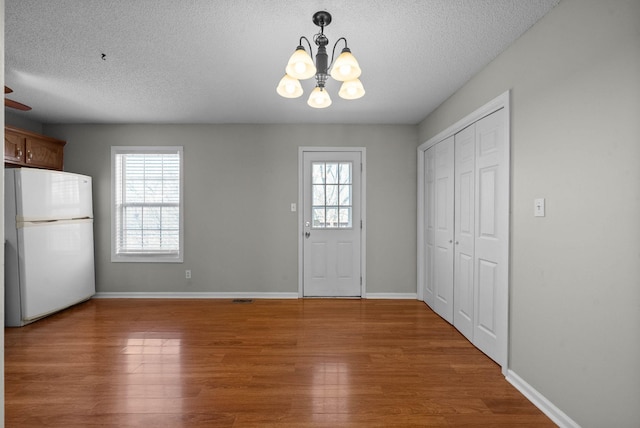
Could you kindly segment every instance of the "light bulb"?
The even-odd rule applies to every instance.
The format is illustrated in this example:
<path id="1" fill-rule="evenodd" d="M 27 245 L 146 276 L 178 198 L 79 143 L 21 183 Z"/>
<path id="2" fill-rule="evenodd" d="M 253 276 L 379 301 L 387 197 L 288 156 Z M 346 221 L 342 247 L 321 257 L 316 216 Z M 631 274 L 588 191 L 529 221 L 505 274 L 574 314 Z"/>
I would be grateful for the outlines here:
<path id="1" fill-rule="evenodd" d="M 325 98 L 327 98 L 322 95 L 323 93 L 324 92 L 319 92 L 312 97 L 312 102 L 316 105 L 321 105 L 325 102 Z"/>
<path id="2" fill-rule="evenodd" d="M 330 74 L 335 80 L 342 81 L 346 81 L 356 79 L 360 76 L 361 70 L 357 61 L 351 53 L 349 49 L 345 48 L 335 62 L 331 70 Z"/>
<path id="3" fill-rule="evenodd" d="M 312 92 L 308 100 L 308 105 L 314 108 L 324 108 L 330 106 L 332 102 L 328 93 L 325 89 L 317 86 Z"/>
<path id="4" fill-rule="evenodd" d="M 289 59 L 285 70 L 288 75 L 294 78 L 303 80 L 311 77 L 316 74 L 316 69 L 312 59 L 302 46 L 299 46 Z"/>
<path id="5" fill-rule="evenodd" d="M 280 81 L 277 87 L 277 93 L 283 97 L 288 98 L 297 98 L 303 94 L 303 90 L 299 81 L 295 79 L 288 75 L 285 75 Z"/>
<path id="6" fill-rule="evenodd" d="M 364 87 L 359 79 L 352 79 L 354 80 L 345 81 L 341 86 L 339 92 L 339 96 L 344 99 L 351 100 L 357 99 L 362 97 L 365 93 Z"/>
<path id="7" fill-rule="evenodd" d="M 306 65 L 302 62 L 296 62 L 294 66 L 295 71 L 298 73 L 304 73 L 306 69 Z"/>
<path id="8" fill-rule="evenodd" d="M 343 76 L 348 76 L 351 72 L 352 68 L 351 65 L 347 64 L 343 65 L 339 68 L 339 73 Z"/>

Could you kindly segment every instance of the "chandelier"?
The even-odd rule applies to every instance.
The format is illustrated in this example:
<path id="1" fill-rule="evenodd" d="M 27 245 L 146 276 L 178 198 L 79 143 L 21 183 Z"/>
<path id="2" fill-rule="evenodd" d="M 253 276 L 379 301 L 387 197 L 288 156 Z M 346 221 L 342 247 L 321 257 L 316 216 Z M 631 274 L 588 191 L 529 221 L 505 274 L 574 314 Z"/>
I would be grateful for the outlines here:
<path id="1" fill-rule="evenodd" d="M 320 27 L 320 32 L 313 37 L 317 50 L 315 65 L 312 56 L 313 52 L 310 41 L 304 36 L 300 37 L 299 44 L 289 61 L 285 69 L 286 73 L 277 86 L 277 93 L 286 98 L 298 98 L 304 93 L 299 80 L 304 80 L 315 76 L 316 85 L 307 102 L 309 106 L 316 108 L 325 108 L 333 104 L 325 86 L 329 76 L 336 80 L 343 82 L 338 94 L 341 98 L 349 100 L 361 98 L 365 93 L 364 87 L 358 78 L 361 74 L 361 70 L 355 58 L 347 46 L 347 40 L 343 37 L 339 38 L 334 45 L 330 64 L 328 60 L 327 47 L 329 40 L 324 34 L 324 27 L 330 25 L 332 18 L 327 11 L 318 11 L 313 16 L 313 23 Z M 344 48 L 334 63 L 335 50 L 340 41 L 344 41 Z M 309 53 L 307 53 L 303 45 L 303 39 L 308 43 Z"/>

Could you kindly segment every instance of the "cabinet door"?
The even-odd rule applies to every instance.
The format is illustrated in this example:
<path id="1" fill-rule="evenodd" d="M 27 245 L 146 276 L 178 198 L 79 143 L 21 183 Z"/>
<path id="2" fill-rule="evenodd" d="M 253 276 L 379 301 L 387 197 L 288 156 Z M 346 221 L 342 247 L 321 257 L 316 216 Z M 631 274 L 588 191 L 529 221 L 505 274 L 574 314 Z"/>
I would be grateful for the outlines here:
<path id="1" fill-rule="evenodd" d="M 31 166 L 46 168 L 51 169 L 62 170 L 63 164 L 63 145 L 61 144 L 31 137 L 26 137 L 26 163 Z"/>
<path id="2" fill-rule="evenodd" d="M 18 163 L 24 163 L 25 153 L 25 138 L 22 136 L 7 132 L 5 132 L 5 139 L 4 156 L 5 162 Z"/>

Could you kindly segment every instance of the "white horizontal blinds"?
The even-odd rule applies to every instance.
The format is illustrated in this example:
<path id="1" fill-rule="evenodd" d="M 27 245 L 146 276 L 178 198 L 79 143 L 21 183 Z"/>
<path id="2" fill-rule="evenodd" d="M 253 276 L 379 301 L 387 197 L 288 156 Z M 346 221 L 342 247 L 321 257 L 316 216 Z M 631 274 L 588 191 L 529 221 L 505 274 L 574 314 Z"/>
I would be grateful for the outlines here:
<path id="1" fill-rule="evenodd" d="M 180 250 L 180 189 L 181 165 L 180 152 L 147 152 L 117 153 L 115 158 L 116 218 L 116 253 L 121 255 L 132 254 L 139 255 L 178 254 Z"/>

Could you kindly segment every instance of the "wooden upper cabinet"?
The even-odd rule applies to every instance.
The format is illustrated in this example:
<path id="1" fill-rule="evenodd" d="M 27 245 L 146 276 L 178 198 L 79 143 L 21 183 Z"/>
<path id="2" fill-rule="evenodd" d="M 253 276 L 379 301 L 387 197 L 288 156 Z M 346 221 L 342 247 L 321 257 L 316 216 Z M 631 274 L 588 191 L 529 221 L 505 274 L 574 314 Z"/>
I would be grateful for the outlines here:
<path id="1" fill-rule="evenodd" d="M 63 170 L 63 149 L 66 142 L 13 127 L 5 126 L 5 166 L 24 166 L 56 170 Z"/>
<path id="2" fill-rule="evenodd" d="M 8 132 L 5 129 L 5 137 L 4 156 L 5 162 L 10 163 L 24 163 L 24 155 L 26 144 L 26 138 L 20 135 Z"/>
<path id="3" fill-rule="evenodd" d="M 45 139 L 40 138 L 26 137 L 26 150 L 25 163 L 30 166 L 58 170 L 62 170 L 63 166 L 63 149 L 65 142 L 50 141 Z"/>

